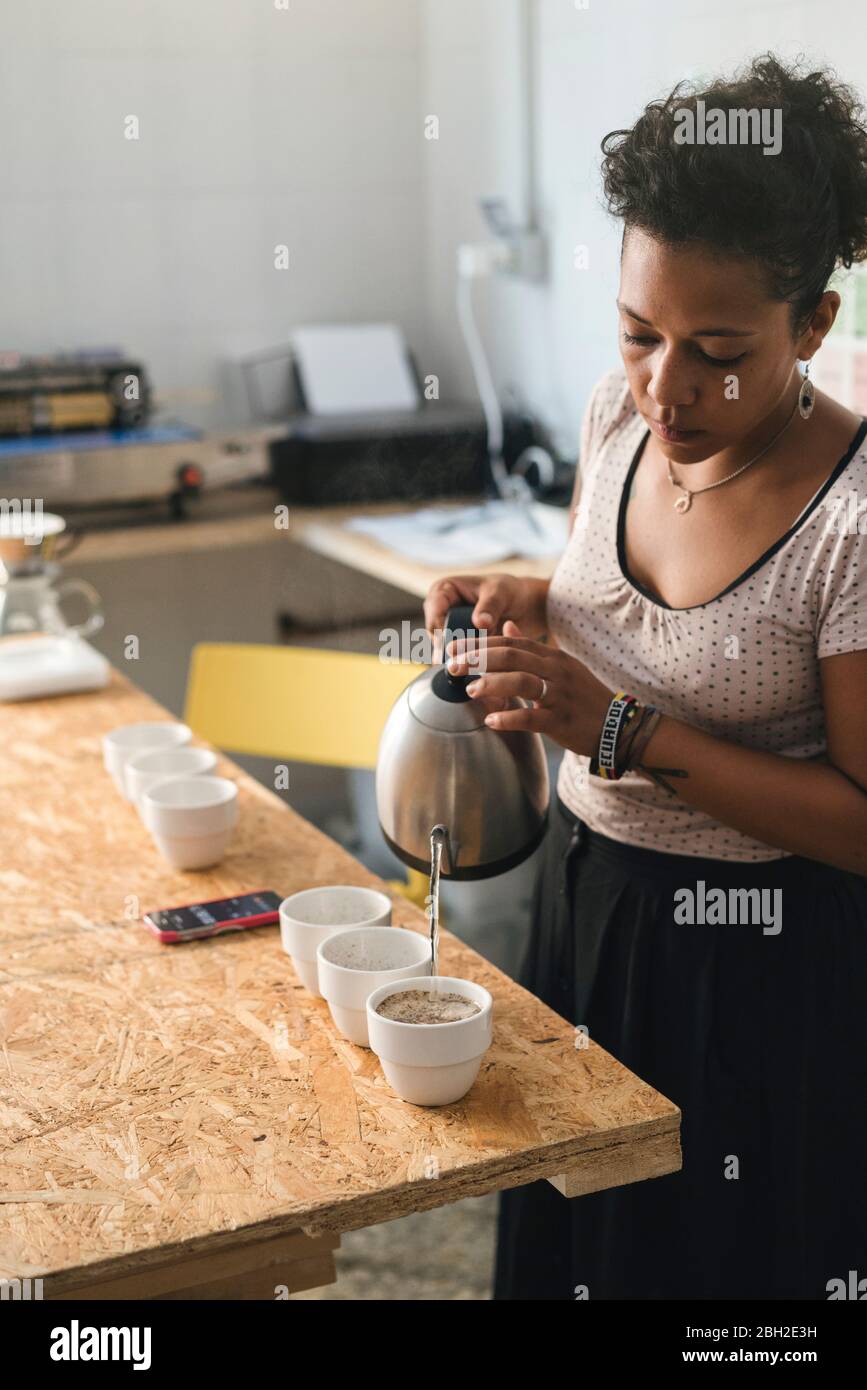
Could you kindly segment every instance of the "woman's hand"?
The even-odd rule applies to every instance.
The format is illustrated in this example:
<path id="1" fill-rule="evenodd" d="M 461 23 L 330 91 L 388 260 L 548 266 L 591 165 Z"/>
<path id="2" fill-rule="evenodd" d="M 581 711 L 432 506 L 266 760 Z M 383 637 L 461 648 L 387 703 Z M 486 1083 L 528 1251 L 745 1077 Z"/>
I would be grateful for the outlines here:
<path id="1" fill-rule="evenodd" d="M 523 637 L 516 623 L 506 620 L 502 636 L 450 641 L 446 655 L 454 654 L 458 660 L 449 660 L 449 670 L 458 675 L 481 673 L 466 688 L 473 699 L 481 699 L 489 710 L 484 722 L 495 729 L 535 731 L 546 735 L 563 747 L 581 755 L 592 756 L 597 752 L 602 725 L 614 692 L 607 689 L 579 661 L 560 650 Z M 532 707 L 504 708 L 513 697 L 534 701 Z"/>
<path id="2" fill-rule="evenodd" d="M 449 609 L 457 605 L 469 603 L 474 605 L 471 619 L 473 627 L 495 634 L 502 634 L 504 621 L 509 620 L 519 624 L 528 635 L 542 636 L 546 628 L 545 603 L 548 586 L 547 581 L 519 578 L 505 574 L 453 576 L 437 581 L 431 586 L 424 603 L 425 627 L 432 634 L 440 633 L 445 625 Z"/>

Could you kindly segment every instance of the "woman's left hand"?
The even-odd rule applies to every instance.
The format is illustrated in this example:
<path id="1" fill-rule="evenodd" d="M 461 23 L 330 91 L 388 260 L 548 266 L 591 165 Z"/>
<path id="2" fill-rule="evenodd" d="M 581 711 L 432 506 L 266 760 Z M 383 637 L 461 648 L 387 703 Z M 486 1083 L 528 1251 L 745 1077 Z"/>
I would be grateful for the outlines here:
<path id="1" fill-rule="evenodd" d="M 489 710 L 484 723 L 495 729 L 535 731 L 546 735 L 563 747 L 581 755 L 592 756 L 597 751 L 602 724 L 613 694 L 574 658 L 560 650 L 523 637 L 517 625 L 508 620 L 501 635 L 450 642 L 446 655 L 457 657 L 457 667 L 450 658 L 448 670 L 457 675 L 480 673 L 466 689 L 473 699 L 482 699 Z M 506 710 L 510 697 L 534 701 L 532 706 Z"/>

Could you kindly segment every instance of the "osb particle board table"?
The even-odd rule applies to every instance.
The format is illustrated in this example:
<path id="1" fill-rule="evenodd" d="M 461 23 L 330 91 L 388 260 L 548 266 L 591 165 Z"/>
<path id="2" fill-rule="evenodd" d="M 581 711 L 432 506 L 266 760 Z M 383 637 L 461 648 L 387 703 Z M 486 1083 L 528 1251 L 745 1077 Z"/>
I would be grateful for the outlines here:
<path id="1" fill-rule="evenodd" d="M 119 798 L 101 764 L 100 736 L 117 724 L 169 716 L 116 672 L 105 692 L 0 706 L 0 817 L 3 851 L 0 874 L 0 1277 L 43 1278 L 45 1297 L 273 1297 L 278 1284 L 292 1291 L 333 1282 L 338 1233 L 546 1177 L 567 1197 L 670 1173 L 679 1169 L 679 1110 L 594 1043 L 577 1050 L 571 1026 L 446 931 L 442 934 L 442 970 L 482 982 L 495 997 L 493 1043 L 470 1094 L 458 1105 L 428 1110 L 403 1103 L 388 1088 L 374 1054 L 339 1037 L 325 1005 L 299 985 L 274 927 L 174 947 L 161 946 L 136 920 L 147 909 L 270 887 L 284 894 L 330 882 L 384 885 L 331 840 L 224 758 L 220 770 L 239 784 L 241 819 L 232 849 L 219 867 L 199 874 L 176 873 L 159 857 L 133 808 Z M 423 932 L 425 917 L 399 895 L 394 897 L 394 923 Z"/>

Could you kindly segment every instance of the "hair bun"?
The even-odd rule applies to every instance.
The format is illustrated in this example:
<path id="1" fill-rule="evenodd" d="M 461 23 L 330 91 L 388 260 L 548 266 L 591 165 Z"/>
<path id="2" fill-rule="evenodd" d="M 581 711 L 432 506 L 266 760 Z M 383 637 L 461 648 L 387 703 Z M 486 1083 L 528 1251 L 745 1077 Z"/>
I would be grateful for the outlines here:
<path id="1" fill-rule="evenodd" d="M 794 323 L 806 321 L 815 309 L 835 268 L 867 259 L 867 133 L 861 101 L 829 70 L 805 70 L 803 58 L 788 65 L 770 52 L 756 58 L 730 80 L 719 78 L 703 89 L 681 82 L 664 99 L 649 104 L 631 130 L 611 131 L 603 140 L 603 180 L 609 211 L 665 242 L 701 241 L 725 253 L 754 257 L 765 266 L 772 296 L 791 302 Z M 700 100 L 706 112 L 713 109 L 779 112 L 781 144 L 772 155 L 755 143 L 677 143 L 673 137 L 678 113 L 689 107 L 695 114 Z"/>

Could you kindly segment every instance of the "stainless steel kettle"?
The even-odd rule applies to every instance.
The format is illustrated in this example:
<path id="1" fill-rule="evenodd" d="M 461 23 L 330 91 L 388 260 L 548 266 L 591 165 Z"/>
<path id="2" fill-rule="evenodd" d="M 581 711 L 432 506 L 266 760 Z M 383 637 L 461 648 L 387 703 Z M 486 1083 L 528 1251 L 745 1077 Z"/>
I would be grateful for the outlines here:
<path id="1" fill-rule="evenodd" d="M 444 826 L 447 838 L 441 870 L 443 879 L 466 880 L 486 878 L 505 872 L 529 856 L 542 840 L 547 827 L 549 781 L 543 742 L 539 734 L 522 731 L 499 731 L 484 725 L 485 701 L 472 699 L 465 691 L 471 677 L 451 675 L 446 666 L 445 646 L 456 636 L 476 633 L 470 622 L 473 607 L 465 605 L 449 609 L 443 643 L 443 665 L 428 668 L 397 697 L 380 738 L 376 772 L 376 801 L 381 829 L 389 846 L 405 864 L 428 873 L 431 868 L 431 833 L 435 826 Z M 527 702 L 512 700 L 509 707 L 515 708 Z"/>

